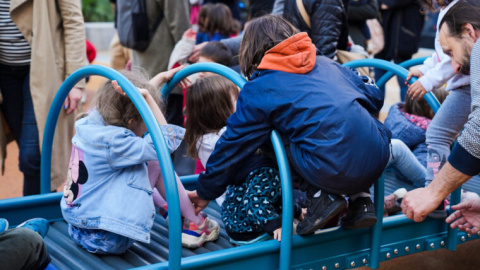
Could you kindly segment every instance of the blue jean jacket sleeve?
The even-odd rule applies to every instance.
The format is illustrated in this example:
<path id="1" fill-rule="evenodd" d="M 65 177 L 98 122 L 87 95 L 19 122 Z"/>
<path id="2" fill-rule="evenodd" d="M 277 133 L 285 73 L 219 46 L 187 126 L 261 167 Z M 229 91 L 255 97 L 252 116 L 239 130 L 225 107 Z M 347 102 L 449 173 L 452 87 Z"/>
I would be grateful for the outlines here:
<path id="1" fill-rule="evenodd" d="M 118 169 L 123 168 L 157 159 L 156 151 L 151 136 L 148 134 L 142 138 L 137 136 L 130 130 L 125 129 L 116 133 L 111 137 L 108 143 L 108 154 L 110 166 L 114 169 Z M 160 127 L 170 153 L 173 153 L 180 144 L 184 136 L 185 131 L 183 128 L 173 125 L 161 125 Z"/>

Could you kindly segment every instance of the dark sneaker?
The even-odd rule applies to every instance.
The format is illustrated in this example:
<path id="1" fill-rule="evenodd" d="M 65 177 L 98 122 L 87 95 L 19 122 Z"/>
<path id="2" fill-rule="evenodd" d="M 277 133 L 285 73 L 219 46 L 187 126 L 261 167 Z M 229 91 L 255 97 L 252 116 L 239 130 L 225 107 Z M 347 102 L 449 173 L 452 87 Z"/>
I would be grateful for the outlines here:
<path id="1" fill-rule="evenodd" d="M 299 223 L 296 229 L 297 234 L 302 235 L 307 235 L 312 233 L 319 229 L 323 229 L 328 222 L 330 220 L 340 213 L 346 206 L 346 202 L 344 197 L 339 195 L 331 194 L 325 192 L 321 192 L 321 195 L 317 197 L 307 197 L 307 213 L 303 221 Z"/>
<path id="2" fill-rule="evenodd" d="M 446 204 L 444 199 L 441 204 L 432 212 L 428 214 L 428 218 L 429 217 L 436 219 L 444 219 L 447 217 Z"/>
<path id="3" fill-rule="evenodd" d="M 352 202 L 349 198 L 349 202 L 347 214 L 341 220 L 341 227 L 347 229 L 353 229 L 366 228 L 371 226 L 377 222 L 377 220 L 373 203 L 370 197 L 359 197 Z"/>

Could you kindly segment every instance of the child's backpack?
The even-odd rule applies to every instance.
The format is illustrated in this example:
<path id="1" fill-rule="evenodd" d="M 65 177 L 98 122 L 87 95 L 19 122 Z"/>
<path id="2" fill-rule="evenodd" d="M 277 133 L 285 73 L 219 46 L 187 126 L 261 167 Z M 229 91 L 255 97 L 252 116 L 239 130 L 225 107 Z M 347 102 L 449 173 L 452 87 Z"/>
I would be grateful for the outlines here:
<path id="1" fill-rule="evenodd" d="M 148 48 L 150 41 L 158 26 L 161 22 L 164 16 L 163 12 L 160 11 L 155 23 L 150 30 L 147 13 L 146 0 L 117 0 L 116 6 L 117 12 L 117 29 L 120 42 L 123 46 L 142 52 Z"/>

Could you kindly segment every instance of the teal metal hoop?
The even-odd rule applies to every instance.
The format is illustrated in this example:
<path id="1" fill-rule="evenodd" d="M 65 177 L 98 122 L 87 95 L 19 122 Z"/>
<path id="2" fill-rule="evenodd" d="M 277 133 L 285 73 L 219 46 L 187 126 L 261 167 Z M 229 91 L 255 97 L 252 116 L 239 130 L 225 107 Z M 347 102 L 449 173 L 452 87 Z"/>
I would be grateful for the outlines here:
<path id="1" fill-rule="evenodd" d="M 170 206 L 169 216 L 169 220 L 172 225 L 169 229 L 170 248 L 169 257 L 169 269 L 180 269 L 181 263 L 181 223 L 180 206 L 177 187 L 172 162 L 159 126 L 152 112 L 149 108 L 145 100 L 132 83 L 118 72 L 108 67 L 95 65 L 91 65 L 80 68 L 70 75 L 60 87 L 53 101 L 48 114 L 44 134 L 41 161 L 41 194 L 50 193 L 50 187 L 51 164 L 53 139 L 57 122 L 63 103 L 71 89 L 75 86 L 78 81 L 88 76 L 97 75 L 102 76 L 111 80 L 117 80 L 119 84 L 132 101 L 140 113 L 152 137 L 160 165 L 165 181 L 165 187 L 167 191 L 167 201 Z"/>

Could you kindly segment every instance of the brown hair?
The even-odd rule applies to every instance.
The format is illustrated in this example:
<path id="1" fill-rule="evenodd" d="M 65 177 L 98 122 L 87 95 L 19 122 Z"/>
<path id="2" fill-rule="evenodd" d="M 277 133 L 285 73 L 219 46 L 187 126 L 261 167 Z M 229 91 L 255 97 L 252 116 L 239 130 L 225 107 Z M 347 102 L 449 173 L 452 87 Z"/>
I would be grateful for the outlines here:
<path id="1" fill-rule="evenodd" d="M 237 33 L 237 27 L 234 22 L 232 14 L 228 6 L 222 3 L 218 3 L 214 4 L 209 4 L 203 5 L 199 13 L 199 26 L 201 31 L 212 34 L 218 31 L 221 35 L 226 36 L 232 35 Z"/>
<path id="2" fill-rule="evenodd" d="M 118 126 L 132 129 L 132 125 L 128 125 L 129 119 L 134 119 L 133 124 L 137 125 L 143 123 L 143 121 L 139 112 L 131 100 L 128 96 L 124 96 L 116 92 L 113 87 L 109 79 L 97 93 L 96 102 L 96 108 L 103 118 L 105 123 L 108 125 Z M 159 93 L 148 81 L 148 77 L 139 70 L 128 71 L 126 70 L 122 70 L 119 72 L 130 81 L 138 88 L 142 88 L 147 89 L 157 102 L 158 106 L 162 108 Z"/>
<path id="3" fill-rule="evenodd" d="M 406 94 L 405 104 L 404 108 L 407 113 L 425 117 L 431 119 L 435 116 L 433 111 L 424 98 L 423 98 L 419 100 L 413 100 L 407 95 Z M 436 97 L 440 103 L 441 104 L 442 104 L 448 94 L 445 90 L 444 86 L 439 88 L 432 90 L 432 92 Z"/>
<path id="4" fill-rule="evenodd" d="M 185 107 L 186 121 L 185 126 L 186 128 L 185 139 L 188 143 L 188 147 L 187 154 L 194 158 L 198 158 L 197 141 L 204 135 L 208 133 L 217 132 L 225 126 L 228 118 L 235 110 L 234 103 L 238 96 L 239 92 L 238 87 L 231 81 L 219 75 L 212 75 L 197 80 L 196 82 L 187 88 L 186 95 L 186 109 Z"/>
<path id="5" fill-rule="evenodd" d="M 450 37 L 461 38 L 463 31 L 463 26 L 468 23 L 476 30 L 480 30 L 480 7 L 475 1 L 469 0 L 460 1 L 448 10 L 448 11 L 444 16 L 440 24 L 440 28 L 445 23 L 448 27 Z"/>
<path id="6" fill-rule="evenodd" d="M 275 15 L 266 15 L 250 21 L 244 32 L 244 34 L 240 48 L 239 55 L 240 69 L 247 78 L 250 78 L 256 70 L 266 52 L 283 41 L 300 32 L 294 26 L 281 16 Z"/>
<path id="7" fill-rule="evenodd" d="M 231 64 L 232 58 L 232 54 L 229 48 L 224 44 L 218 41 L 211 41 L 206 44 L 200 51 L 199 55 L 210 59 L 216 63 L 228 66 Z"/>

